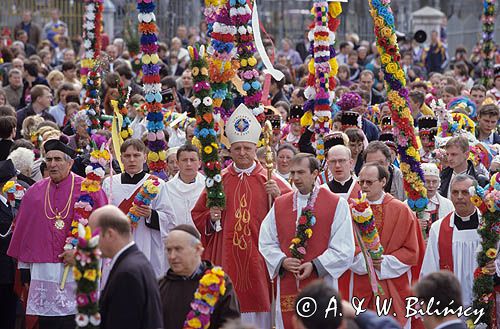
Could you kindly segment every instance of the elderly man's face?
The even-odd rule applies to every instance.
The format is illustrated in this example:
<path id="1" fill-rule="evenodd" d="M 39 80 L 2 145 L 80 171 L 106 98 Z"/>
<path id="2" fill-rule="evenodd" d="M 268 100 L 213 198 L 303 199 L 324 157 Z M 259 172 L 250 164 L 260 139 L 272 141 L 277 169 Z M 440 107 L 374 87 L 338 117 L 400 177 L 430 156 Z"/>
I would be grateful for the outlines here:
<path id="1" fill-rule="evenodd" d="M 439 176 L 430 175 L 426 175 L 424 176 L 425 180 L 425 186 L 427 190 L 428 198 L 431 198 L 435 196 L 438 188 L 440 184 L 440 180 Z"/>
<path id="2" fill-rule="evenodd" d="M 190 234 L 183 231 L 171 231 L 165 241 L 165 250 L 170 267 L 175 274 L 183 276 L 188 276 L 192 275 L 199 265 L 201 261 L 201 255 L 203 251 L 203 248 L 200 241 Z"/>
<path id="3" fill-rule="evenodd" d="M 450 190 L 450 198 L 454 206 L 456 211 L 459 216 L 467 216 L 473 213 L 475 207 L 471 200 L 471 196 L 469 190 L 470 187 L 474 185 L 471 179 L 467 179 L 463 181 L 453 181 Z"/>
<path id="4" fill-rule="evenodd" d="M 45 156 L 45 161 L 47 165 L 47 168 L 49 176 L 54 183 L 58 183 L 65 179 L 70 173 L 71 168 L 73 164 L 73 160 L 69 159 L 68 158 L 65 153 L 57 150 L 53 150 L 48 152 Z"/>
<path id="5" fill-rule="evenodd" d="M 256 145 L 252 143 L 248 142 L 236 142 L 231 145 L 230 150 L 230 154 L 232 159 L 237 167 L 241 169 L 246 169 L 251 167 L 254 162 L 256 158 Z"/>

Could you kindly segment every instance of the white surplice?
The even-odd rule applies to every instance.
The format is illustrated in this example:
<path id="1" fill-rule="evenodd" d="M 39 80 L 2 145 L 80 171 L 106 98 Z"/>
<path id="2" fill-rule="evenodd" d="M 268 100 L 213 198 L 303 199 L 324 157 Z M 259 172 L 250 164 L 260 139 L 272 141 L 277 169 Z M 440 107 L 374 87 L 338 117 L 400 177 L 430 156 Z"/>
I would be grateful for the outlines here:
<path id="1" fill-rule="evenodd" d="M 450 219 L 450 227 L 453 227 L 453 233 L 452 248 L 454 269 L 454 273 L 460 282 L 462 287 L 462 294 L 463 304 L 466 308 L 472 304 L 473 296 L 472 288 L 473 286 L 473 274 L 478 265 L 477 260 L 477 254 L 480 250 L 481 238 L 477 232 L 478 229 L 458 230 L 454 224 L 455 214 Z M 444 218 L 441 219 L 432 224 L 430 231 L 425 254 L 421 270 L 420 277 L 440 270 L 439 263 L 440 258 L 438 245 L 440 228 Z M 481 222 L 481 217 L 478 210 L 479 222 Z"/>
<path id="2" fill-rule="evenodd" d="M 182 224 L 194 225 L 191 214 L 191 211 L 205 187 L 205 176 L 198 172 L 194 182 L 189 184 L 184 183 L 180 178 L 178 173 L 170 180 L 166 184 L 166 194 L 172 205 L 176 205 L 172 208 L 175 216 L 173 225 L 176 226 Z M 168 234 L 168 231 L 162 231 L 162 234 Z"/>
<path id="3" fill-rule="evenodd" d="M 159 221 L 160 231 L 152 229 L 146 226 L 145 220 L 151 220 L 141 218 L 133 232 L 133 238 L 137 246 L 144 254 L 150 262 L 158 279 L 166 273 L 167 265 L 162 236 L 166 236 L 166 232 L 170 231 L 173 227 L 174 223 L 174 215 L 171 202 L 166 194 L 165 182 L 159 180 L 160 184 L 158 194 L 151 204 L 151 208 L 157 212 Z M 146 180 L 151 176 L 147 173 L 142 180 L 137 184 L 121 184 L 121 175 L 114 175 L 112 178 L 108 177 L 103 181 L 103 189 L 113 205 L 119 206 L 122 201 L 131 197 L 136 190 L 141 187 Z"/>
<path id="4" fill-rule="evenodd" d="M 331 230 L 330 241 L 327 250 L 315 259 L 314 263 L 318 271 L 319 276 L 324 278 L 325 282 L 334 288 L 338 290 L 338 278 L 351 266 L 355 251 L 355 244 L 354 240 L 352 222 L 350 210 L 347 202 L 341 198 L 338 203 L 334 215 Z M 259 239 L 259 250 L 265 259 L 269 274 L 272 279 L 277 278 L 277 295 L 276 300 L 280 301 L 280 278 L 278 274 L 283 261 L 287 256 L 281 249 L 277 230 L 274 206 L 273 206 L 262 223 L 261 225 Z M 306 206 L 309 194 L 303 195 L 298 192 L 296 225 L 301 213 L 301 209 Z M 281 313 L 280 303 L 276 303 L 276 329 L 284 329 Z M 320 203 L 322 200 L 318 198 L 315 202 Z"/>

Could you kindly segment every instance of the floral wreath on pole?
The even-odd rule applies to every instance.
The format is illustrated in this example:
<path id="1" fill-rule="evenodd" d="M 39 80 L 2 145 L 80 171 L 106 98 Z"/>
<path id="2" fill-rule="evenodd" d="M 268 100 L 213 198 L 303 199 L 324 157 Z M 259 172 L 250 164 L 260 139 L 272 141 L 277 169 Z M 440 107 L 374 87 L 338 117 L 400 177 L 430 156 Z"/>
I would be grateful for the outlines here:
<path id="1" fill-rule="evenodd" d="M 483 59 L 483 72 L 482 81 L 483 85 L 487 88 L 491 88 L 493 83 L 495 58 L 495 44 L 494 40 L 495 18 L 495 0 L 484 0 L 483 3 L 482 27 L 483 35 L 482 51 Z"/>
<path id="2" fill-rule="evenodd" d="M 97 248 L 98 237 L 91 233 L 90 227 L 88 227 L 88 220 L 94 208 L 94 200 L 92 195 L 100 190 L 102 181 L 104 179 L 106 168 L 109 165 L 111 158 L 109 151 L 105 149 L 106 143 L 105 138 L 99 135 L 93 135 L 91 143 L 93 150 L 90 155 L 90 164 L 85 168 L 86 176 L 85 180 L 81 183 L 81 194 L 74 206 L 75 215 L 71 225 L 70 233 L 66 239 L 64 250 L 71 250 L 76 248 L 76 255 L 75 253 L 76 264 L 73 268 L 73 272 L 74 278 L 77 284 L 77 292 L 76 290 L 78 312 L 75 318 L 78 328 L 98 328 L 101 318 L 98 307 L 98 279 L 100 275 L 99 262 L 100 254 Z M 60 286 L 63 287 L 66 279 L 66 273 Z M 68 264 L 66 265 L 65 272 L 69 270 Z"/>
<path id="3" fill-rule="evenodd" d="M 164 171 L 166 167 L 166 144 L 163 130 L 164 128 L 162 108 L 162 99 L 160 78 L 159 71 L 160 71 L 158 51 L 158 29 L 156 23 L 156 18 L 154 13 L 155 5 L 153 0 L 144 1 L 139 0 L 137 4 L 140 37 L 142 57 L 143 86 L 146 102 L 145 106 L 147 111 L 147 127 L 148 133 L 147 137 L 148 141 L 147 146 L 149 150 L 147 161 L 151 173 L 163 179 L 167 177 Z"/>
<path id="4" fill-rule="evenodd" d="M 471 194 L 471 201 L 482 212 L 482 222 L 478 230 L 478 232 L 481 237 L 481 251 L 477 254 L 478 267 L 474 272 L 473 295 L 474 293 L 473 308 L 477 310 L 480 309 L 484 310 L 484 314 L 480 320 L 478 315 L 473 315 L 467 322 L 467 328 L 496 328 L 496 293 L 494 287 L 494 276 L 490 275 L 485 267 L 490 262 L 495 260 L 497 255 L 497 248 L 500 237 L 500 174 L 497 173 L 490 178 L 490 184 L 482 188 L 476 185 Z"/>
<path id="5" fill-rule="evenodd" d="M 325 153 L 323 137 L 330 131 L 330 121 L 332 114 L 330 105 L 333 100 L 334 92 L 336 84 L 334 76 L 337 74 L 338 68 L 334 46 L 335 42 L 335 33 L 340 23 L 340 19 L 336 18 L 342 13 L 342 8 L 340 3 L 336 1 L 329 2 L 324 1 L 314 1 L 313 7 L 311 11 L 313 18 L 308 36 L 310 43 L 310 47 L 309 51 L 312 57 L 308 65 L 309 73 L 305 95 L 308 100 L 304 107 L 304 111 L 309 113 L 307 117 L 312 118 L 313 114 L 317 119 L 315 126 L 315 133 L 317 153 L 317 158 L 321 161 L 325 159 Z"/>
<path id="6" fill-rule="evenodd" d="M 235 77 L 238 67 L 238 62 L 235 58 L 237 50 L 234 43 L 237 30 L 233 24 L 229 15 L 230 9 L 229 3 L 225 0 L 221 1 L 216 9 L 213 8 L 213 0 L 206 1 L 207 5 L 205 13 L 210 15 L 206 15 L 206 20 L 209 27 L 208 36 L 212 39 L 210 45 L 207 49 L 209 65 L 209 73 L 212 90 L 213 106 L 214 113 L 221 118 L 224 122 L 228 119 L 232 112 L 233 106 L 233 102 L 231 90 L 231 80 Z"/>
<path id="7" fill-rule="evenodd" d="M 85 50 L 81 63 L 80 78 L 85 90 L 85 94 L 84 103 L 81 108 L 87 111 L 91 124 L 88 131 L 92 134 L 101 128 L 98 117 L 100 101 L 99 97 L 100 81 L 97 59 L 100 57 L 101 43 L 102 17 L 104 7 L 103 0 L 85 0 L 85 10 L 83 28 L 83 45 Z"/>
<path id="8" fill-rule="evenodd" d="M 258 62 L 254 55 L 256 51 L 254 40 L 253 28 L 250 22 L 252 18 L 252 11 L 246 0 L 229 0 L 230 8 L 230 16 L 232 23 L 237 28 L 236 39 L 236 43 L 239 62 L 240 67 L 238 73 L 243 82 L 242 90 L 246 92 L 244 99 L 244 104 L 249 108 L 260 123 L 263 124 L 265 120 L 264 108 L 260 102 L 262 95 L 262 86 L 259 80 L 259 73 L 256 68 Z M 253 4 L 253 0 L 249 1 Z"/>
<path id="9" fill-rule="evenodd" d="M 225 195 L 223 189 L 221 171 L 221 163 L 218 154 L 218 146 L 213 111 L 213 102 L 210 96 L 211 92 L 211 86 L 209 82 L 209 74 L 208 63 L 206 57 L 205 48 L 202 44 L 199 49 L 194 47 L 189 47 L 189 52 L 191 59 L 191 69 L 194 81 L 193 89 L 195 98 L 193 104 L 196 109 L 196 121 L 195 136 L 199 139 L 201 146 L 201 159 L 203 163 L 203 169 L 206 176 L 205 184 L 207 189 L 207 207 L 210 208 L 214 207 L 225 208 Z"/>
<path id="10" fill-rule="evenodd" d="M 416 212 L 418 217 L 421 218 L 428 203 L 427 195 L 427 191 L 424 185 L 424 179 L 423 172 L 420 166 L 420 156 L 416 139 L 413 120 L 409 107 L 408 92 L 406 85 L 405 75 L 400 63 L 401 58 L 396 36 L 394 22 L 394 17 L 390 5 L 390 0 L 369 0 L 370 13 L 374 21 L 374 30 L 375 34 L 386 86 L 388 93 L 388 101 L 392 114 L 392 119 L 394 123 L 394 133 L 398 147 L 398 152 L 400 156 L 401 160 L 400 168 L 403 174 L 404 184 L 404 188 L 408 196 L 408 204 L 411 209 Z"/>

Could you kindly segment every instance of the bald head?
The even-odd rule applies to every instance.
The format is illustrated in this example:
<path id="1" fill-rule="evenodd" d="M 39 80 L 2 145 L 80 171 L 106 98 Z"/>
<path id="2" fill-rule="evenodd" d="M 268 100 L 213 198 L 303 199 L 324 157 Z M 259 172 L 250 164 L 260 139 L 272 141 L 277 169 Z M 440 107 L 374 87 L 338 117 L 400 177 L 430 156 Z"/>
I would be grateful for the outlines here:
<path id="1" fill-rule="evenodd" d="M 131 227 L 130 222 L 128 218 L 118 207 L 111 205 L 107 205 L 94 211 L 91 215 L 89 219 L 89 223 L 93 229 L 99 228 L 103 232 L 107 231 L 108 229 L 112 229 L 122 236 L 127 237 L 131 237 Z"/>
<path id="2" fill-rule="evenodd" d="M 354 163 L 351 157 L 351 152 L 349 148 L 343 145 L 334 145 L 328 152 L 327 159 L 328 167 L 333 176 L 335 180 L 339 182 L 343 182 L 347 180 L 351 177 L 351 170 Z"/>
<path id="3" fill-rule="evenodd" d="M 342 145 L 335 145 L 331 147 L 328 152 L 328 157 L 329 157 L 333 155 L 346 155 L 350 158 L 351 157 L 351 153 L 350 149 L 346 146 Z"/>

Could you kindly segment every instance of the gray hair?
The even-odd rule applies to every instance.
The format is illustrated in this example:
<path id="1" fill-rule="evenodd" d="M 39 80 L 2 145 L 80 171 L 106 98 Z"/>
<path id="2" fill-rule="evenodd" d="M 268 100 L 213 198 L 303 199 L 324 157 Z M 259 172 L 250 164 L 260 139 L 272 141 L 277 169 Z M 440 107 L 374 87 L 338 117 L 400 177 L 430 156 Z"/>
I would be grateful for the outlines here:
<path id="1" fill-rule="evenodd" d="M 478 184 L 477 180 L 472 176 L 467 174 L 460 174 L 454 177 L 453 178 L 450 183 L 450 187 L 454 185 L 457 182 L 462 182 L 467 180 L 471 180 L 473 184 L 473 186 L 477 186 Z"/>
<path id="2" fill-rule="evenodd" d="M 11 152 L 7 159 L 11 159 L 13 163 L 15 168 L 25 175 L 30 177 L 32 167 L 34 162 L 35 155 L 33 151 L 23 147 L 20 147 Z"/>

